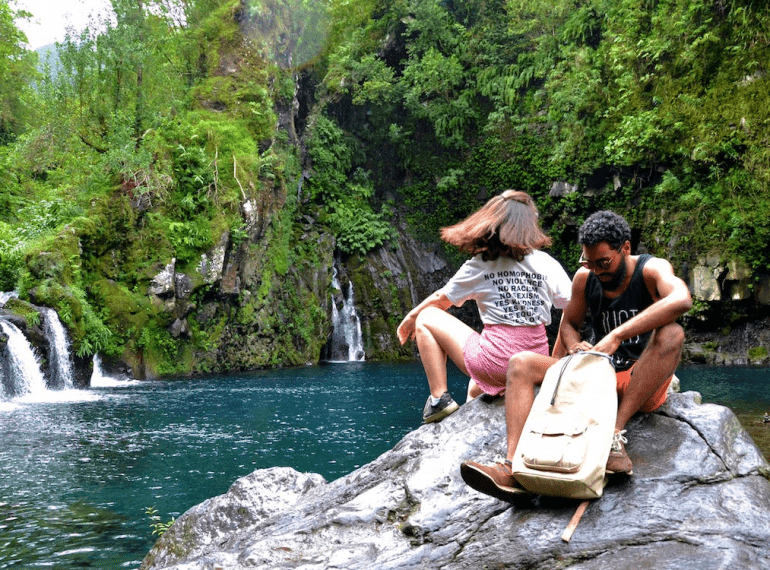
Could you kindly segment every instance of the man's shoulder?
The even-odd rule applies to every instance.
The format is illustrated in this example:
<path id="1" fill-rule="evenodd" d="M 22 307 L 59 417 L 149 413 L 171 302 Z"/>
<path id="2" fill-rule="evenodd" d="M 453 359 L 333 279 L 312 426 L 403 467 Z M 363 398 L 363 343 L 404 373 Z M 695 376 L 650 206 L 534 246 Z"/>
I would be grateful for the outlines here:
<path id="1" fill-rule="evenodd" d="M 574 275 L 572 281 L 573 291 L 573 295 L 582 293 L 587 294 L 590 287 L 589 284 L 593 275 L 591 271 L 586 268 L 580 267 Z M 598 282 L 594 275 L 594 281 Z"/>
<path id="2" fill-rule="evenodd" d="M 657 257 L 650 254 L 637 255 L 637 263 L 642 262 L 643 264 L 642 269 L 645 277 L 650 277 L 661 274 L 659 272 L 673 273 L 673 268 L 671 263 L 666 259 L 661 257 Z"/>

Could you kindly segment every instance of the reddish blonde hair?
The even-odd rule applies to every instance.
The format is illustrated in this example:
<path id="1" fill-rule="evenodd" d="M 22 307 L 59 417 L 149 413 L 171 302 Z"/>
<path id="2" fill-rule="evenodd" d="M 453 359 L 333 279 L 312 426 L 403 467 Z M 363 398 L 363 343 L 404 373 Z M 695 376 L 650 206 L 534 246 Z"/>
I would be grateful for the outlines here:
<path id="1" fill-rule="evenodd" d="M 532 198 L 523 191 L 507 190 L 501 194 L 492 198 L 481 208 L 460 223 L 440 229 L 440 235 L 443 240 L 457 247 L 462 251 L 474 255 L 481 254 L 485 261 L 493 260 L 502 255 L 519 260 L 534 250 L 550 246 L 552 240 L 538 227 L 538 211 Z"/>

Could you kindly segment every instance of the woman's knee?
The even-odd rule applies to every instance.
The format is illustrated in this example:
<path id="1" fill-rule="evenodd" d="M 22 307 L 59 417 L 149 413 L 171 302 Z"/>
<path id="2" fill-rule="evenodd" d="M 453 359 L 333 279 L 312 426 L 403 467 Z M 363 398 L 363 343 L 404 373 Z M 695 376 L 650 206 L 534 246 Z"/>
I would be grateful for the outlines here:
<path id="1" fill-rule="evenodd" d="M 415 321 L 415 326 L 417 327 L 429 325 L 435 322 L 446 314 L 444 311 L 436 307 L 425 307 L 418 315 Z"/>
<path id="2" fill-rule="evenodd" d="M 436 311 L 440 311 L 441 310 L 434 307 L 427 307 L 420 312 L 415 320 L 415 331 L 417 335 L 429 333 L 429 331 L 431 324 L 435 323 L 437 319 Z"/>

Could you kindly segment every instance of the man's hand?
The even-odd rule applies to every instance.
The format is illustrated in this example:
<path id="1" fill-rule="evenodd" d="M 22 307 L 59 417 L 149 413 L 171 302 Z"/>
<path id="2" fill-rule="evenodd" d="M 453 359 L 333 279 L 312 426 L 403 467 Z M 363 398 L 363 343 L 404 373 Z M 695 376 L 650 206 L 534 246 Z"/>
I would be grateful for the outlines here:
<path id="1" fill-rule="evenodd" d="M 585 341 L 581 341 L 576 343 L 568 349 L 568 354 L 574 354 L 581 351 L 586 351 L 594 349 L 593 345 Z"/>
<path id="2" fill-rule="evenodd" d="M 593 348 L 595 351 L 610 355 L 614 354 L 620 345 L 622 340 L 616 332 L 617 329 L 612 331 L 600 340 Z"/>

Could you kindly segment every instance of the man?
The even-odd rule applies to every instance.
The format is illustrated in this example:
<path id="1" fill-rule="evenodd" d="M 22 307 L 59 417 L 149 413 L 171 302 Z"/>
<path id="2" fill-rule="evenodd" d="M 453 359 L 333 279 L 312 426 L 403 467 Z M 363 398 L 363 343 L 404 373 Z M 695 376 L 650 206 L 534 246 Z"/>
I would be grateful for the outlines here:
<path id="1" fill-rule="evenodd" d="M 468 485 L 482 492 L 505 499 L 524 491 L 511 475 L 511 464 L 524 424 L 535 399 L 535 387 L 543 381 L 547 369 L 561 357 L 582 350 L 592 350 L 612 355 L 617 374 L 618 410 L 613 443 L 607 466 L 607 473 L 633 473 L 633 465 L 625 450 L 625 425 L 637 411 L 652 412 L 664 403 L 670 382 L 680 359 L 685 331 L 674 321 L 691 308 L 692 300 L 686 284 L 675 276 L 669 261 L 647 255 L 631 255 L 631 232 L 626 220 L 614 212 L 600 211 L 590 216 L 580 228 L 578 238 L 582 248 L 581 267 L 574 275 L 571 301 L 565 309 L 552 357 L 527 352 L 514 355 L 509 361 L 505 398 L 507 438 L 506 461 L 489 467 L 469 460 L 461 465 L 461 474 Z M 581 339 L 580 330 L 587 315 L 598 340 L 594 345 Z"/>

